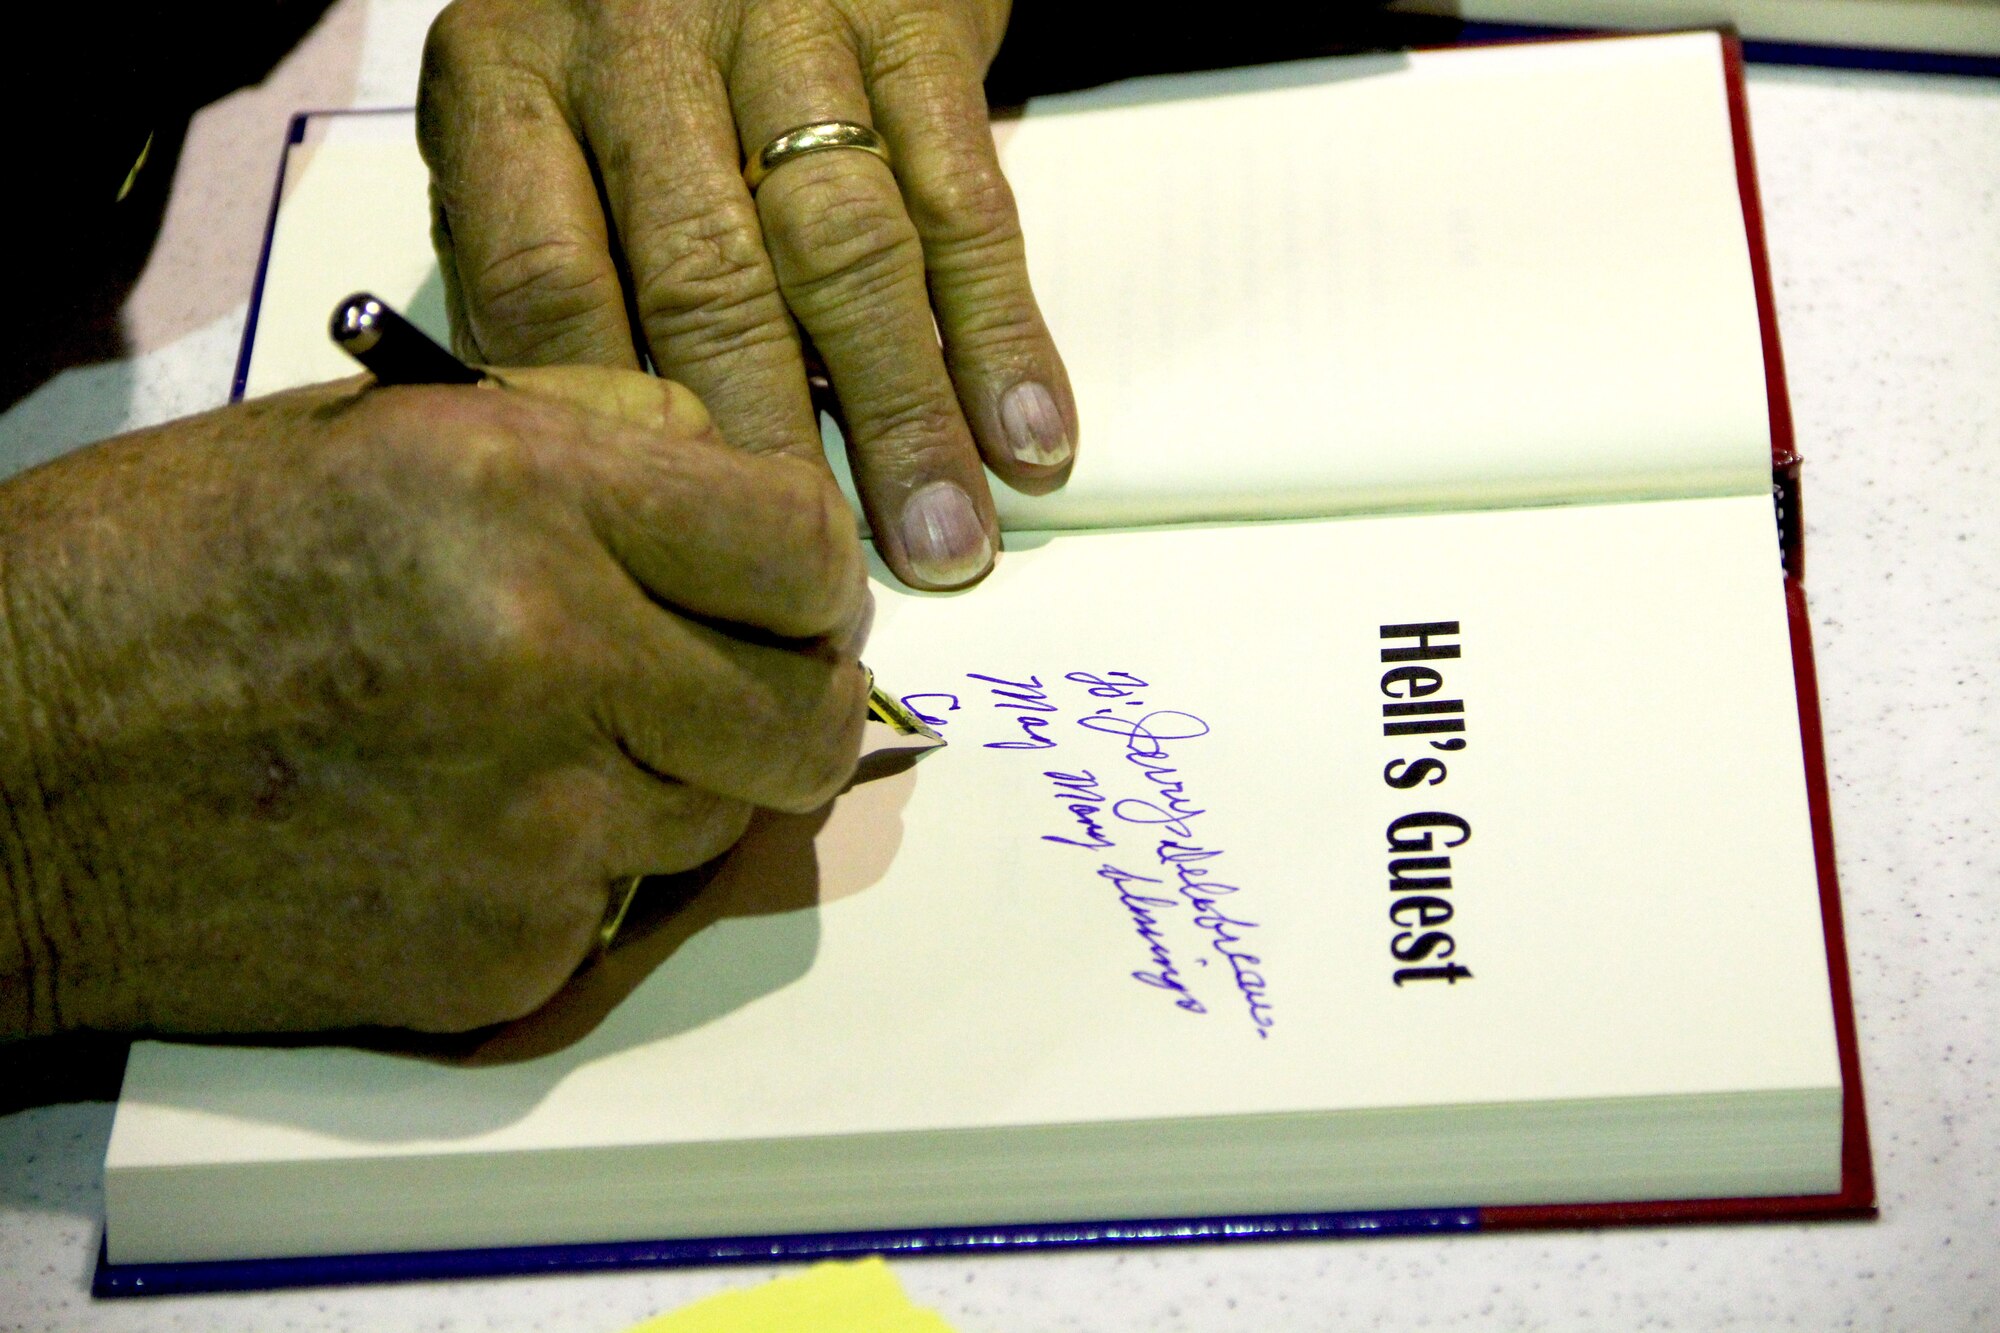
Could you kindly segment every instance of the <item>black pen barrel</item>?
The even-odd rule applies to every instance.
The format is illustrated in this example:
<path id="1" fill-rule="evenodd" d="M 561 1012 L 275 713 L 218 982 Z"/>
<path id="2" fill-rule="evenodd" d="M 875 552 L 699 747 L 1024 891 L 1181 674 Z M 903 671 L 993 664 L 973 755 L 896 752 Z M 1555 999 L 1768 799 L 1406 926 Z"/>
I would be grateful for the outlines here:
<path id="1" fill-rule="evenodd" d="M 330 334 L 337 344 L 370 371 L 381 385 L 448 384 L 477 384 L 485 377 L 483 372 L 465 364 L 389 306 L 369 293 L 357 293 L 336 306 L 330 325 Z"/>

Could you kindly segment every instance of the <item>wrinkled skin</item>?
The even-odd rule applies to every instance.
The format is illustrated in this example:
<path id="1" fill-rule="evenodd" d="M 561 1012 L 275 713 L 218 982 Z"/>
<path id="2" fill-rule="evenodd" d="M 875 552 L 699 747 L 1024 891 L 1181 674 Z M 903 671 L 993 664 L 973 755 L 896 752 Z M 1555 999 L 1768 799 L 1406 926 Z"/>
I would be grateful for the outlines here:
<path id="1" fill-rule="evenodd" d="M 1061 485 L 1073 461 L 1077 414 L 1063 366 L 1028 285 L 1020 226 L 990 136 L 981 80 L 1006 26 L 1002 0 L 455 0 L 431 30 L 420 96 L 420 139 L 432 173 L 438 247 L 461 352 L 485 361 L 639 366 L 642 352 L 662 374 L 695 388 L 732 444 L 753 452 L 820 457 L 799 329 L 821 356 L 844 415 L 857 482 L 880 550 L 899 577 L 919 588 L 963 587 L 990 569 L 999 538 L 981 459 L 1012 487 L 1037 494 Z M 753 196 L 740 177 L 741 162 L 782 132 L 828 118 L 871 124 L 890 144 L 895 169 L 862 151 L 823 151 L 780 165 Z"/>
<path id="2" fill-rule="evenodd" d="M 307 1030 L 373 1024 L 456 1031 L 535 1009 L 586 956 L 616 877 L 696 866 L 735 842 L 755 806 L 806 811 L 832 797 L 852 770 L 866 700 L 853 650 L 868 599 L 860 550 L 845 503 L 812 465 L 729 449 L 691 392 L 632 372 L 579 369 L 506 372 L 510 388 L 371 388 L 350 381 L 281 395 L 108 441 L 0 486 L 0 1023 L 0 1037 L 84 1029 L 183 1032 Z"/>

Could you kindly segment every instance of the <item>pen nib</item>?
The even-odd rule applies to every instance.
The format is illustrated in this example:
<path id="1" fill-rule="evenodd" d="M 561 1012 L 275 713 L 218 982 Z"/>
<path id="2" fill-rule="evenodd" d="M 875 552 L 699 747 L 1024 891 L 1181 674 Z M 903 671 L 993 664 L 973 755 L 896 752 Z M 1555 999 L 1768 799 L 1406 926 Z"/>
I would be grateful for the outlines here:
<path id="1" fill-rule="evenodd" d="M 885 724 L 901 736 L 922 736 L 941 745 L 946 743 L 944 737 L 895 697 L 889 694 L 877 683 L 873 673 L 869 671 L 868 713 L 870 717 Z"/>

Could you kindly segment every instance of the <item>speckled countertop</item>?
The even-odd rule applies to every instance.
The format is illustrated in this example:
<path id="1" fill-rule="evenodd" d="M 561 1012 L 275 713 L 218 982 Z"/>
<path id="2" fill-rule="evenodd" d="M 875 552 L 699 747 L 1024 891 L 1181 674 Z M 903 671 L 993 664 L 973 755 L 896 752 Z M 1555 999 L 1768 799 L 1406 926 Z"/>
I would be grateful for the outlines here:
<path id="1" fill-rule="evenodd" d="M 1990 833 L 2000 806 L 2000 81 L 1752 68 L 1750 107 L 1805 482 L 1809 579 L 1837 841 L 1882 1218 L 1866 1223 L 1181 1247 L 897 1261 L 904 1287 L 966 1333 L 1037 1330 L 1308 1330 L 1381 1328 L 2000 1329 L 2000 854 Z M 437 0 L 340 0 L 314 38 L 269 81 L 205 112 L 190 142 L 162 243 L 127 315 L 136 350 L 128 360 L 67 373 L 0 418 L 0 473 L 106 434 L 223 401 L 284 117 L 298 106 L 407 103 L 422 31 Z M 101 1220 L 100 1169 L 112 1108 L 83 1102 L 0 1117 L 0 1328 L 612 1330 L 724 1287 L 760 1282 L 778 1270 L 740 1268 L 95 1303 L 85 1293 Z"/>

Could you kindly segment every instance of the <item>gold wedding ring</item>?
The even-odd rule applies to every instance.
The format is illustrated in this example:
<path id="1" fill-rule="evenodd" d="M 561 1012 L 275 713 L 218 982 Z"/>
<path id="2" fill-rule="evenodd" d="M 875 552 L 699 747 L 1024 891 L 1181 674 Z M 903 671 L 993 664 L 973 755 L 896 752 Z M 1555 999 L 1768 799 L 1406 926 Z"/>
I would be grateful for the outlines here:
<path id="1" fill-rule="evenodd" d="M 787 162 L 815 152 L 836 149 L 856 149 L 873 154 L 887 164 L 892 165 L 887 145 L 875 131 L 864 125 L 843 121 L 824 121 L 803 125 L 787 131 L 770 140 L 746 165 L 743 173 L 746 183 L 753 194 L 773 171 Z"/>

